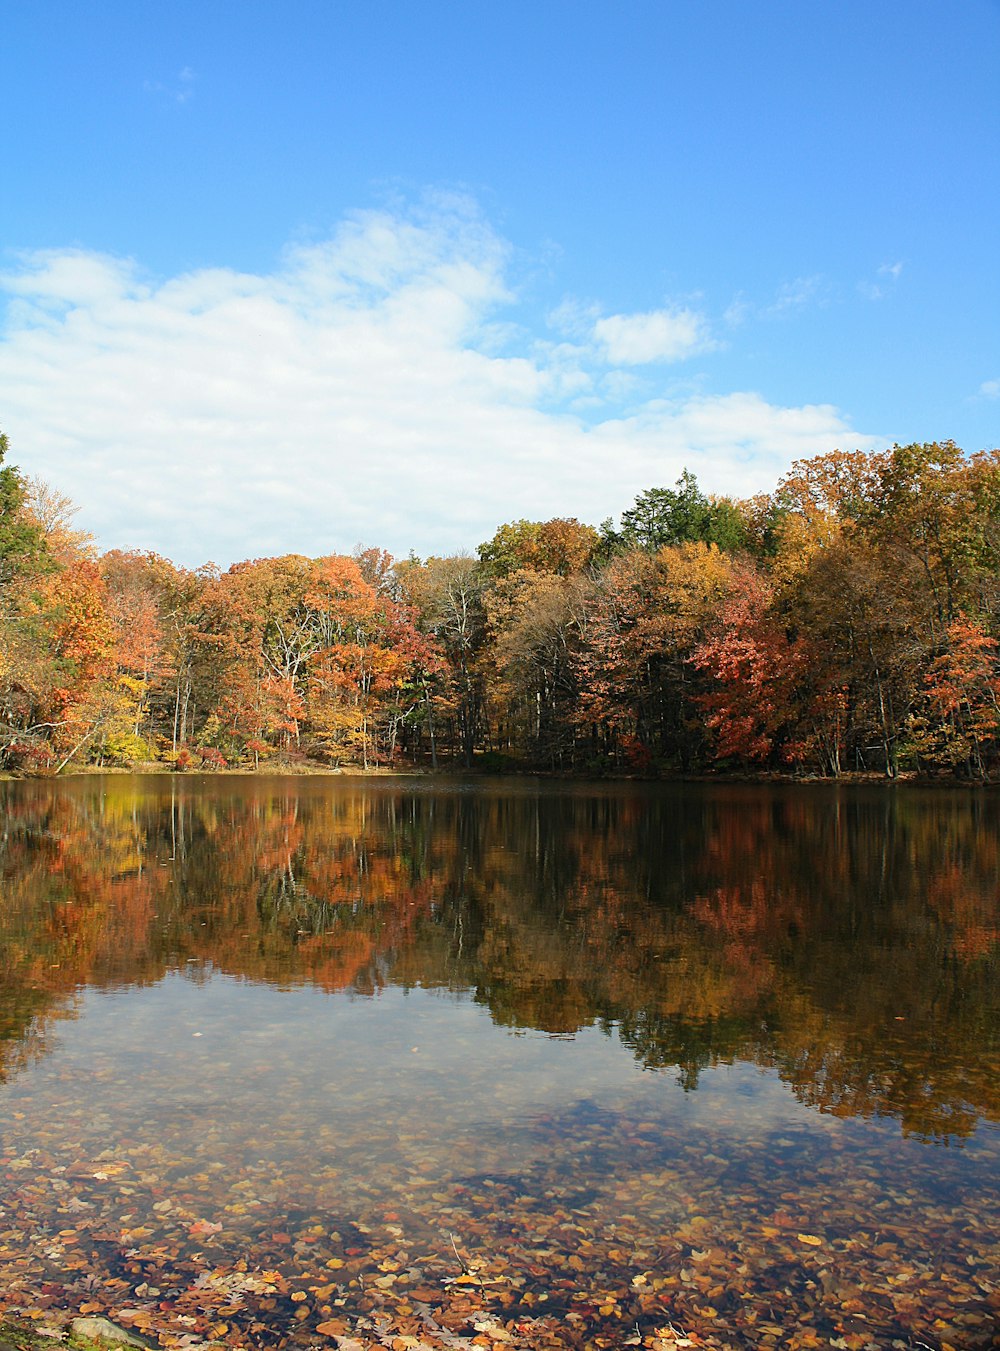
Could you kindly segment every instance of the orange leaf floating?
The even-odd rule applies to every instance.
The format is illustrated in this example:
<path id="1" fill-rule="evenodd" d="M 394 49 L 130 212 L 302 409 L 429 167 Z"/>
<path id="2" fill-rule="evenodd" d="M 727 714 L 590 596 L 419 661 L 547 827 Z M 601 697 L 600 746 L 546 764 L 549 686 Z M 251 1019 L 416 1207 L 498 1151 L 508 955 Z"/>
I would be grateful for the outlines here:
<path id="1" fill-rule="evenodd" d="M 189 1234 L 193 1236 L 204 1236 L 216 1234 L 221 1231 L 223 1227 L 221 1223 L 204 1220 L 196 1220 L 189 1228 Z"/>

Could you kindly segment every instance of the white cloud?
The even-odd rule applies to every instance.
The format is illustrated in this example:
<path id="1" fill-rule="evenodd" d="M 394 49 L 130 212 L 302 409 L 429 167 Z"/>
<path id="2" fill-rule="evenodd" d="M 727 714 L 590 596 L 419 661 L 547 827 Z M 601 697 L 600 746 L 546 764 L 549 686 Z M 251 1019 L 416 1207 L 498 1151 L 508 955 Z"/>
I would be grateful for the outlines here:
<path id="1" fill-rule="evenodd" d="M 832 407 L 780 408 L 749 392 L 717 397 L 687 393 L 642 402 L 630 366 L 690 350 L 706 340 L 699 316 L 667 311 L 601 320 L 606 361 L 596 372 L 587 344 L 545 344 L 501 321 L 513 299 L 506 277 L 510 248 L 473 211 L 447 201 L 420 214 L 365 213 L 350 217 L 328 241 L 290 249 L 274 272 L 259 275 L 209 268 L 157 282 L 132 262 L 75 250 L 27 255 L 0 283 L 10 297 L 0 340 L 0 425 L 11 438 L 12 461 L 70 495 L 81 506 L 79 525 L 96 533 L 101 547 L 151 548 L 188 565 L 293 551 L 316 555 L 371 542 L 396 552 L 448 552 L 476 546 L 504 520 L 572 515 L 594 522 L 619 512 L 647 487 L 672 483 L 687 465 L 707 490 L 747 493 L 772 486 L 793 458 L 865 443 Z"/>
<path id="2" fill-rule="evenodd" d="M 980 396 L 991 400 L 1000 399 L 1000 379 L 992 379 L 982 383 L 979 389 Z"/>
<path id="3" fill-rule="evenodd" d="M 600 319 L 593 326 L 593 337 L 603 350 L 607 360 L 614 365 L 636 365 L 654 362 L 670 362 L 680 360 L 710 347 L 707 325 L 703 317 L 690 309 L 679 309 L 615 315 Z"/>

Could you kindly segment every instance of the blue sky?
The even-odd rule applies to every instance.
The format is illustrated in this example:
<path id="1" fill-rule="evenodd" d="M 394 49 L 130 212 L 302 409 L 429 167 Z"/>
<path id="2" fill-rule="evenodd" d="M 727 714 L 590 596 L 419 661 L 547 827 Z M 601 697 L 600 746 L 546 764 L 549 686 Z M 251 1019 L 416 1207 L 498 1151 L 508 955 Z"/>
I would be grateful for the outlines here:
<path id="1" fill-rule="evenodd" d="M 662 0 L 422 3 L 97 2 L 39 3 L 5 7 L 5 129 L 0 135 L 0 427 L 11 436 L 13 461 L 72 496 L 101 547 L 150 547 L 188 564 L 291 551 L 320 554 L 369 543 L 428 555 L 473 548 L 503 520 L 573 514 L 596 523 L 690 467 L 707 490 L 740 494 L 771 488 L 793 459 L 831 449 L 952 438 L 970 452 L 1000 443 L 1000 5 L 994 0 L 813 4 Z"/>

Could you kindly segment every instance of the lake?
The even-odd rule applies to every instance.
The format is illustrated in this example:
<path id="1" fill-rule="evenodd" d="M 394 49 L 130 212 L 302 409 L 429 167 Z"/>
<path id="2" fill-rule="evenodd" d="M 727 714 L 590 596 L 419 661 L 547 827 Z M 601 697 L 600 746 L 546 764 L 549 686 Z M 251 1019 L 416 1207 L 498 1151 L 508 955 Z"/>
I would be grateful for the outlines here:
<path id="1" fill-rule="evenodd" d="M 0 1303 L 43 1323 L 61 1309 L 102 1314 L 165 1346 L 512 1347 L 975 1347 L 988 1345 L 1000 1317 L 1000 801 L 992 792 L 839 786 L 568 785 L 541 781 L 102 776 L 3 784 L 0 1029 Z"/>

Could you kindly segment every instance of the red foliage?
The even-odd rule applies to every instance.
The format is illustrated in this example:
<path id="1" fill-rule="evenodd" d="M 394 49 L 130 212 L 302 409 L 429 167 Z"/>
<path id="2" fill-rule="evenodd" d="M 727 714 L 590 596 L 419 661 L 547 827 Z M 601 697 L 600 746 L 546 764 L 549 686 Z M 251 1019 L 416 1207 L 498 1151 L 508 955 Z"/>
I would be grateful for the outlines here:
<path id="1" fill-rule="evenodd" d="M 712 675 L 717 687 L 700 698 L 716 738 L 716 752 L 719 758 L 737 757 L 748 761 L 767 761 L 787 743 L 800 711 L 798 696 L 804 673 L 804 649 L 792 643 L 772 610 L 774 594 L 772 583 L 751 563 L 735 568 L 731 584 L 712 633 L 695 649 L 692 659 L 696 666 Z"/>

